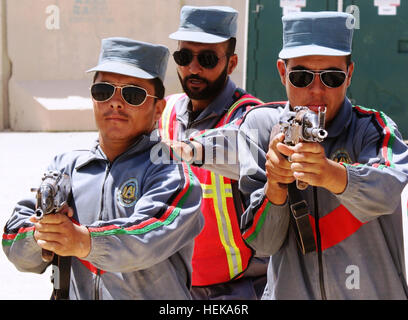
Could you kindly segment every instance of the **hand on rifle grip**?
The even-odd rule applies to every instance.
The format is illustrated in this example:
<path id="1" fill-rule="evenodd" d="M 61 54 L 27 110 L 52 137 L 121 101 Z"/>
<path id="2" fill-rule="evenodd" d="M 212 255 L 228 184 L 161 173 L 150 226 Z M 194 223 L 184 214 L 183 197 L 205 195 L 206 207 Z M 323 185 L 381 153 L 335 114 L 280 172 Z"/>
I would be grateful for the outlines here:
<path id="1" fill-rule="evenodd" d="M 299 190 L 304 190 L 308 187 L 308 183 L 298 180 L 296 180 L 296 185 Z"/>
<path id="2" fill-rule="evenodd" d="M 42 260 L 45 262 L 51 262 L 53 260 L 54 256 L 54 252 L 44 249 L 42 249 Z"/>

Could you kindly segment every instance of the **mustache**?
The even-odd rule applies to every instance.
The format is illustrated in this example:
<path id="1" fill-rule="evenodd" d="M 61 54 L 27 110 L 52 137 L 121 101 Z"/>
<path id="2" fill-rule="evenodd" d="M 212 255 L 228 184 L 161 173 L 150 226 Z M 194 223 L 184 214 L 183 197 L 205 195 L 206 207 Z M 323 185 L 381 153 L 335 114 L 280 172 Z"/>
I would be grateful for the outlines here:
<path id="1" fill-rule="evenodd" d="M 129 115 L 121 110 L 112 110 L 105 112 L 103 115 L 103 117 L 109 117 L 113 115 L 118 115 L 127 119 L 129 118 Z"/>
<path id="2" fill-rule="evenodd" d="M 185 84 L 188 80 L 199 80 L 205 82 L 207 84 L 209 83 L 208 80 L 197 75 L 193 74 L 188 76 L 187 75 L 184 79 Z"/>

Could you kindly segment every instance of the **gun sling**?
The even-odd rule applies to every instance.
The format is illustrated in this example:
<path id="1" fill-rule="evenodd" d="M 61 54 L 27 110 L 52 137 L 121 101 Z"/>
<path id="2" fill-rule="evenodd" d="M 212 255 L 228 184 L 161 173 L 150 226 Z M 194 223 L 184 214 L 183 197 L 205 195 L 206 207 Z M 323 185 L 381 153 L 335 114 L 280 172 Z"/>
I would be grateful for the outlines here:
<path id="1" fill-rule="evenodd" d="M 301 198 L 299 190 L 297 188 L 295 182 L 288 185 L 289 191 L 289 200 L 291 215 L 291 224 L 294 229 L 298 244 L 299 247 L 303 255 L 307 254 L 307 253 L 316 251 L 316 246 L 314 234 L 309 218 L 309 209 L 306 201 Z"/>
<path id="2" fill-rule="evenodd" d="M 71 267 L 71 256 L 64 257 L 54 254 L 54 258 L 52 264 L 52 270 L 51 281 L 53 284 L 53 291 L 51 299 L 54 300 L 69 300 L 70 273 Z"/>

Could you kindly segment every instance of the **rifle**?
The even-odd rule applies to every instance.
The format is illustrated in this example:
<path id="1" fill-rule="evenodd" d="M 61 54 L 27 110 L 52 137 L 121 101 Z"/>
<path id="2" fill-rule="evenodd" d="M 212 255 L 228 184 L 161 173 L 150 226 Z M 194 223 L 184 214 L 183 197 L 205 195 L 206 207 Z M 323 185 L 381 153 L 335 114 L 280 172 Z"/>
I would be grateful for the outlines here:
<path id="1" fill-rule="evenodd" d="M 71 194 L 71 184 L 69 176 L 67 174 L 56 171 L 49 171 L 44 174 L 40 187 L 31 189 L 32 192 L 36 192 L 36 207 L 35 214 L 37 219 L 40 220 L 46 215 L 51 214 L 55 214 L 63 210 L 68 204 L 68 200 Z M 57 255 L 50 251 L 42 248 L 42 258 L 44 262 L 52 262 L 52 272 L 51 281 L 53 284 L 53 288 L 52 299 L 56 300 L 65 299 L 69 299 L 69 289 L 70 275 L 71 257 L 64 257 Z"/>
<path id="2" fill-rule="evenodd" d="M 326 138 L 328 133 L 324 128 L 325 124 L 326 109 L 319 108 L 318 114 L 303 106 L 295 106 L 294 111 L 290 111 L 286 120 L 280 120 L 280 131 L 284 133 L 285 137 L 283 143 L 289 146 L 293 146 L 301 141 L 312 142 L 321 142 Z M 296 185 L 299 190 L 307 189 L 308 183 L 296 180 Z"/>
<path id="3" fill-rule="evenodd" d="M 49 171 L 44 174 L 40 187 L 31 189 L 32 192 L 36 192 L 36 208 L 35 212 L 37 220 L 41 220 L 45 215 L 59 213 L 67 204 L 71 190 L 71 186 L 69 177 L 67 174 L 56 171 Z M 45 262 L 51 262 L 55 253 L 44 249 L 42 251 L 42 257 Z"/>

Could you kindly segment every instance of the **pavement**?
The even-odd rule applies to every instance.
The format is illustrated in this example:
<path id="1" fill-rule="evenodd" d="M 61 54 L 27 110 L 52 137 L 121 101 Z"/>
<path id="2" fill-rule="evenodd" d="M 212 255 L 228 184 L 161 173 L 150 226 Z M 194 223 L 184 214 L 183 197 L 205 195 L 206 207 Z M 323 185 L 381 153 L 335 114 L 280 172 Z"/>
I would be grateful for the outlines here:
<path id="1" fill-rule="evenodd" d="M 57 154 L 76 149 L 90 147 L 97 136 L 96 132 L 29 133 L 11 132 L 0 132 L 0 218 L 1 236 L 3 228 L 18 201 L 28 196 L 32 196 L 30 188 L 39 186 L 42 176 L 48 165 Z M 51 271 L 49 267 L 44 274 L 25 273 L 18 271 L 1 250 L 0 255 L 0 300 L 49 300 L 52 290 L 52 285 L 50 281 Z"/>

